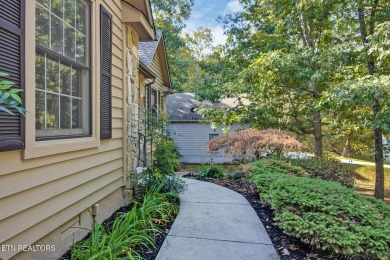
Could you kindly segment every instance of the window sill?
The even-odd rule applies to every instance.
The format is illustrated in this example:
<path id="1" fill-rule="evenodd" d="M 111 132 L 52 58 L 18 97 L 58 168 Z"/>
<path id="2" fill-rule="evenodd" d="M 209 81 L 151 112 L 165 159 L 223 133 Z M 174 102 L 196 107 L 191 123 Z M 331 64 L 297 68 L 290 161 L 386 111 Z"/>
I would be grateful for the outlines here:
<path id="1" fill-rule="evenodd" d="M 31 147 L 25 147 L 23 159 L 30 159 L 42 157 L 59 154 L 94 148 L 98 148 L 100 144 L 99 140 L 94 137 L 86 137 L 88 138 L 83 138 L 65 139 L 45 141 L 34 142 Z"/>

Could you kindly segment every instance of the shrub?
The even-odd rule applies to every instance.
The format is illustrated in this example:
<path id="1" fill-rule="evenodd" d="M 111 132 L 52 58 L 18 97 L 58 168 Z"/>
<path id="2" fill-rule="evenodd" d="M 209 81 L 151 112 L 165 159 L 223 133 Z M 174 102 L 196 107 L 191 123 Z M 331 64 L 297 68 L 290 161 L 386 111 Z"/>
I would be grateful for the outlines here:
<path id="1" fill-rule="evenodd" d="M 275 212 L 275 220 L 285 233 L 299 238 L 304 242 L 314 247 L 347 257 L 351 257 L 366 259 L 387 259 L 390 255 L 390 208 L 381 201 L 374 198 L 361 195 L 352 190 L 342 186 L 338 183 L 308 178 L 297 177 L 290 174 L 283 173 L 283 169 L 266 172 L 255 166 L 251 174 L 251 180 L 259 189 L 261 199 L 269 204 Z"/>
<path id="2" fill-rule="evenodd" d="M 238 180 L 246 177 L 246 174 L 243 172 L 238 172 L 228 175 L 227 179 L 228 178 L 229 179 Z"/>
<path id="3" fill-rule="evenodd" d="M 152 170 L 148 169 L 145 176 L 143 177 L 142 182 L 139 186 L 139 190 L 140 188 L 141 194 L 155 185 L 160 186 L 159 191 L 163 193 L 169 193 L 171 192 L 179 194 L 185 191 L 187 187 L 187 186 L 182 178 L 175 176 L 169 176 L 164 174 L 160 174 L 157 170 L 153 172 Z"/>
<path id="4" fill-rule="evenodd" d="M 150 249 L 155 247 L 155 238 L 157 231 L 162 231 L 157 223 L 171 221 L 178 212 L 178 204 L 171 202 L 178 198 L 176 193 L 161 193 L 161 186 L 155 185 L 146 190 L 140 205 L 136 205 L 128 212 L 117 216 L 115 220 L 106 226 L 97 223 L 92 227 L 91 236 L 87 239 L 76 243 L 72 250 L 72 259 L 129 259 L 142 258 L 135 249 L 145 248 Z"/>
<path id="5" fill-rule="evenodd" d="M 254 167 L 253 170 L 262 172 L 267 173 L 277 173 L 292 174 L 300 176 L 304 176 L 304 172 L 301 167 L 292 165 L 290 162 L 285 161 L 278 159 L 274 159 L 270 158 L 272 159 L 263 159 L 252 163 L 250 164 Z"/>
<path id="6" fill-rule="evenodd" d="M 153 154 L 154 158 L 154 162 L 153 167 L 159 170 L 163 174 L 173 175 L 176 171 L 180 169 L 180 160 L 179 162 L 180 154 L 178 148 L 176 144 L 173 140 L 165 138 L 160 138 L 156 143 L 156 148 Z"/>
<path id="7" fill-rule="evenodd" d="M 354 185 L 354 181 L 352 172 L 348 168 L 343 165 L 336 159 L 328 157 L 329 158 L 318 158 L 312 157 L 314 158 L 302 159 L 290 159 L 290 162 L 295 165 L 301 167 L 308 173 L 310 177 L 330 181 L 337 182 L 347 187 L 352 188 Z"/>
<path id="8" fill-rule="evenodd" d="M 303 144 L 296 139 L 293 134 L 289 132 L 272 129 L 259 130 L 255 129 L 248 129 L 234 132 L 214 138 L 208 142 L 208 147 L 210 151 L 217 151 L 220 149 L 226 149 L 226 155 L 240 158 L 243 156 L 255 157 L 258 159 L 260 154 L 264 151 L 270 152 L 280 157 L 283 151 L 293 150 L 295 151 L 303 149 Z"/>
<path id="9" fill-rule="evenodd" d="M 220 178 L 224 176 L 224 175 L 223 171 L 221 167 L 216 165 L 202 165 L 199 170 L 199 175 L 202 177 L 216 178 Z"/>

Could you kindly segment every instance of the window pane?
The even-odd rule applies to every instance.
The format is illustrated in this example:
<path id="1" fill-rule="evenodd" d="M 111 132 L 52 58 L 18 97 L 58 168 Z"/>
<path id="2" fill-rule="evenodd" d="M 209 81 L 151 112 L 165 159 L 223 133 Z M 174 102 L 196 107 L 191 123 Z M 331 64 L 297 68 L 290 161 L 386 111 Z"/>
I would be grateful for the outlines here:
<path id="1" fill-rule="evenodd" d="M 64 21 L 70 25 L 70 26 L 75 27 L 75 1 L 73 0 L 64 0 L 64 4 L 65 8 L 64 13 Z"/>
<path id="2" fill-rule="evenodd" d="M 51 0 L 51 11 L 56 15 L 61 18 L 63 18 L 63 1 L 61 0 Z"/>
<path id="3" fill-rule="evenodd" d="M 64 42 L 65 56 L 72 59 L 73 60 L 75 60 L 75 30 L 74 28 L 67 25 L 65 25 L 65 40 Z"/>
<path id="4" fill-rule="evenodd" d="M 36 88 L 45 90 L 45 57 L 38 54 L 36 57 Z"/>
<path id="5" fill-rule="evenodd" d="M 68 97 L 61 96 L 61 113 L 60 118 L 61 123 L 60 125 L 61 129 L 70 129 L 71 127 L 71 99 L 72 98 Z"/>
<path id="6" fill-rule="evenodd" d="M 49 4 L 50 0 L 36 0 L 36 2 L 40 4 L 49 9 L 50 4 L 49 6 Z"/>
<path id="7" fill-rule="evenodd" d="M 53 15 L 51 15 L 51 49 L 57 53 L 60 54 L 64 53 L 63 52 L 63 22 L 59 19 Z"/>
<path id="8" fill-rule="evenodd" d="M 87 11 L 86 4 L 79 0 L 76 0 L 76 29 L 81 32 L 85 34 L 85 23 L 88 17 L 86 11 Z"/>
<path id="9" fill-rule="evenodd" d="M 60 91 L 62 94 L 71 95 L 71 83 L 72 78 L 71 73 L 71 67 L 70 67 L 63 64 L 60 65 L 61 69 L 60 78 L 61 78 L 60 85 Z"/>
<path id="10" fill-rule="evenodd" d="M 89 48 L 90 12 L 88 0 L 36 0 L 36 41 L 39 46 L 36 56 L 36 130 L 37 140 L 42 139 L 73 135 L 90 135 L 90 74 L 90 70 L 79 68 L 79 63 L 89 66 Z M 55 58 L 50 53 L 50 49 L 60 55 Z"/>
<path id="11" fill-rule="evenodd" d="M 82 104 L 80 99 L 72 99 L 72 128 L 82 128 L 82 124 L 80 123 L 82 122 L 81 113 Z"/>
<path id="12" fill-rule="evenodd" d="M 77 97 L 81 97 L 79 87 L 78 87 L 80 83 L 78 79 L 78 74 L 77 70 L 73 69 L 71 70 L 72 76 L 71 74 L 72 80 L 72 96 Z"/>
<path id="13" fill-rule="evenodd" d="M 47 59 L 47 91 L 55 92 L 57 93 L 59 92 L 58 88 L 59 84 L 59 66 L 58 62 Z"/>
<path id="14" fill-rule="evenodd" d="M 45 129 L 45 104 L 44 106 L 45 100 L 45 96 L 44 92 L 40 91 L 36 91 L 36 109 L 35 113 L 36 123 L 36 129 Z"/>
<path id="15" fill-rule="evenodd" d="M 46 119 L 46 129 L 58 129 L 59 127 L 59 95 L 55 94 L 46 93 L 47 104 Z"/>
<path id="16" fill-rule="evenodd" d="M 86 64 L 85 59 L 85 53 L 86 37 L 82 34 L 78 32 L 76 32 L 76 61 L 77 61 L 83 64 Z"/>
<path id="17" fill-rule="evenodd" d="M 36 5 L 36 43 L 45 47 L 49 47 L 49 12 L 38 5 Z"/>

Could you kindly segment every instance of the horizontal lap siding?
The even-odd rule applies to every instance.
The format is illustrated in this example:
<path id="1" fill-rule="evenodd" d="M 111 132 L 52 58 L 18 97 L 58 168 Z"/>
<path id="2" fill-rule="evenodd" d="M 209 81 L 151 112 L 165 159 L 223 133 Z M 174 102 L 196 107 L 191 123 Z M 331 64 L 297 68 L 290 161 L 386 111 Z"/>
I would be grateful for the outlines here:
<path id="1" fill-rule="evenodd" d="M 164 85 L 163 81 L 163 77 L 160 63 L 159 58 L 158 51 L 156 51 L 155 55 L 151 64 L 151 70 L 155 73 L 157 77 L 154 84 L 153 83 L 153 87 L 158 89 L 161 90 Z"/>
<path id="2" fill-rule="evenodd" d="M 219 133 L 219 135 L 223 135 L 222 128 L 224 127 L 220 127 L 215 131 L 213 131 L 210 126 L 205 124 L 199 123 L 173 123 L 172 126 L 173 133 L 173 137 L 177 143 L 183 161 L 197 163 L 210 161 L 210 153 L 207 147 L 207 144 L 209 140 L 209 134 L 215 133 Z M 225 158 L 225 154 L 221 151 L 217 156 L 213 154 L 213 158 L 215 157 L 219 157 L 218 162 L 229 162 L 232 160 L 229 158 Z M 230 127 L 231 131 L 235 131 L 242 128 L 242 126 L 236 125 Z"/>
<path id="3" fill-rule="evenodd" d="M 123 66 L 121 8 L 121 0 L 104 0 L 103 3 L 105 7 L 113 16 L 113 76 L 112 80 L 113 128 L 112 139 L 101 141 L 100 146 L 96 148 L 43 157 L 34 159 L 22 160 L 20 152 L 12 152 L 0 153 L 0 244 L 32 244 L 54 230 L 58 228 L 94 204 L 121 188 L 123 184 L 123 118 L 124 114 L 123 107 Z M 98 58 L 98 50 L 93 50 Z M 97 90 L 100 86 L 92 86 Z M 98 34 L 95 30 L 93 34 Z M 94 39 L 98 39 L 98 35 Z"/>

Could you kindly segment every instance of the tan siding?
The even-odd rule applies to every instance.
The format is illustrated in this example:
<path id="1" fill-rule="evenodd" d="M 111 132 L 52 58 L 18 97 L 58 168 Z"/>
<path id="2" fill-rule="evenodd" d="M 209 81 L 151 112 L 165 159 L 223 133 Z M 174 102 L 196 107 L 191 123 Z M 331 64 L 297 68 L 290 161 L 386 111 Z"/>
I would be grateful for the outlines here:
<path id="1" fill-rule="evenodd" d="M 1 233 L 0 234 L 0 241 L 4 241 L 42 221 L 51 216 L 59 212 L 63 209 L 77 202 L 82 198 L 84 198 L 96 192 L 96 187 L 103 187 L 108 185 L 118 179 L 122 177 L 121 170 L 108 173 L 81 186 L 77 187 L 69 192 L 58 195 L 49 200 L 39 204 L 37 206 L 30 208 L 1 221 L 0 226 Z M 18 226 L 14 224 L 18 222 Z"/>
<path id="2" fill-rule="evenodd" d="M 123 111 L 122 109 L 114 108 L 113 107 L 112 114 L 113 118 L 123 118 Z"/>
<path id="3" fill-rule="evenodd" d="M 21 171 L 40 167 L 52 164 L 69 161 L 75 159 L 80 159 L 84 158 L 86 159 L 90 156 L 96 154 L 100 154 L 111 150 L 118 149 L 122 148 L 123 145 L 121 140 L 113 140 L 107 144 L 95 149 L 77 151 L 75 152 L 63 154 L 40 158 L 32 160 L 22 160 L 19 152 L 14 152 L 1 154 L 1 159 L 4 159 L 4 161 L 0 161 L 5 163 L 0 163 L 1 169 L 0 179 L 1 181 L 1 175 L 11 174 L 10 173 L 14 174 Z M 6 187 L 4 183 L 0 181 L 0 192 L 2 190 L 3 186 Z M 113 111 L 118 111 L 118 109 L 114 109 Z"/>
<path id="4" fill-rule="evenodd" d="M 69 216 L 75 216 L 82 212 L 86 209 L 85 205 L 93 205 L 97 201 L 101 200 L 101 196 L 106 196 L 114 192 L 121 183 L 121 180 L 117 180 L 102 188 L 99 193 L 94 193 L 85 198 L 64 209 L 60 212 L 35 225 L 19 234 L 11 239 L 4 242 L 4 244 L 15 245 L 28 245 L 32 244 L 47 234 L 47 233 L 52 231 L 59 227 L 63 224 L 70 220 Z M 3 257 L 7 258 L 6 253 Z"/>
<path id="5" fill-rule="evenodd" d="M 121 158 L 121 149 L 117 149 L 97 154 L 93 156 L 85 157 L 40 167 L 6 175 L 0 178 L 0 198 L 5 198 L 16 193 L 30 189 L 49 182 L 56 181 L 62 178 L 73 175 L 76 178 L 82 177 L 76 173 L 87 170 L 96 166 Z M 1 208 L 1 212 L 5 209 Z"/>
<path id="6" fill-rule="evenodd" d="M 158 53 L 157 51 L 152 62 L 151 67 L 152 71 L 157 75 L 157 77 L 154 84 L 152 85 L 156 88 L 159 89 L 164 85 L 163 82 L 163 77 L 160 62 L 158 57 L 159 57 Z"/>
<path id="7" fill-rule="evenodd" d="M 78 173 L 80 178 L 74 178 L 73 175 L 59 179 L 56 181 L 47 183 L 37 187 L 29 189 L 22 193 L 18 193 L 8 197 L 4 200 L 0 201 L 0 207 L 5 210 L 0 213 L 0 220 L 10 216 L 19 212 L 23 209 L 29 208 L 45 201 L 51 198 L 68 191 L 78 186 L 86 183 L 104 175 L 108 172 L 112 172 L 121 168 L 121 158 L 114 161 L 110 161 Z"/>
<path id="8" fill-rule="evenodd" d="M 58 228 L 82 212 L 109 195 L 121 189 L 123 182 L 124 169 L 123 162 L 123 122 L 124 118 L 123 97 L 123 52 L 121 12 L 122 4 L 120 0 L 105 0 L 103 1 L 92 1 L 95 18 L 95 24 L 98 28 L 98 16 L 99 4 L 103 3 L 106 8 L 113 16 L 113 55 L 112 78 L 113 130 L 112 139 L 99 141 L 99 147 L 43 157 L 24 160 L 21 152 L 0 153 L 0 244 L 32 244 L 54 230 Z M 95 91 L 99 91 L 99 76 L 94 73 Z M 93 36 L 95 41 L 99 41 L 99 31 L 94 29 Z M 27 10 L 27 15 L 33 16 L 34 10 Z M 10 257 L 16 253 L 7 253 L 6 258 Z M 93 54 L 99 60 L 99 51 Z M 26 82 L 27 85 L 33 86 L 34 82 Z M 93 104 L 98 104 L 98 100 L 93 100 Z M 95 117 L 94 124 L 99 120 Z M 34 126 L 27 125 L 27 129 Z M 99 117 L 99 111 L 95 115 Z M 99 63 L 94 63 L 97 67 Z"/>

